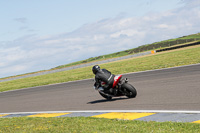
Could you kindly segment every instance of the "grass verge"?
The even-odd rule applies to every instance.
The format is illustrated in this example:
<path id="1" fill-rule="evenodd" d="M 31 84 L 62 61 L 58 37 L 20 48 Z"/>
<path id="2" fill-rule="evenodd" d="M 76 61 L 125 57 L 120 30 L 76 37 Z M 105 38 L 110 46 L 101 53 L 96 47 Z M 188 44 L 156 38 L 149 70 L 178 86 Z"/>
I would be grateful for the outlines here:
<path id="1" fill-rule="evenodd" d="M 103 68 L 105 68 L 109 70 L 113 73 L 115 74 L 119 74 L 133 72 L 149 70 L 157 69 L 166 68 L 185 65 L 194 64 L 200 63 L 200 46 L 194 46 L 192 47 L 184 48 L 176 50 L 166 52 L 162 52 L 157 54 L 135 58 L 128 59 L 100 65 Z M 11 81 L 1 82 L 0 85 L 0 92 L 11 90 L 19 89 L 38 86 L 65 82 L 84 79 L 93 78 L 94 76 L 91 70 L 91 67 L 84 67 L 86 68 L 82 68 L 66 71 L 43 75 L 34 77 L 32 77 L 21 79 Z"/>
<path id="2" fill-rule="evenodd" d="M 133 121 L 128 120 L 106 119 L 101 118 L 79 117 L 73 117 L 51 118 L 37 118 L 19 117 L 18 117 L 10 119 L 11 118 L 1 118 L 0 121 L 0 132 L 4 133 L 4 132 L 8 133 L 35 132 L 43 132 L 41 133 L 50 132 L 68 132 L 66 133 L 74 132 L 72 133 L 81 132 L 86 133 L 95 132 L 99 132 L 106 133 L 106 132 L 113 133 L 126 132 L 149 133 L 151 132 L 158 133 L 156 132 L 163 133 L 171 132 L 169 133 L 175 133 L 179 132 L 184 133 L 184 132 L 191 133 L 199 132 L 200 130 L 200 124 L 188 123 L 163 122 L 155 122 Z"/>

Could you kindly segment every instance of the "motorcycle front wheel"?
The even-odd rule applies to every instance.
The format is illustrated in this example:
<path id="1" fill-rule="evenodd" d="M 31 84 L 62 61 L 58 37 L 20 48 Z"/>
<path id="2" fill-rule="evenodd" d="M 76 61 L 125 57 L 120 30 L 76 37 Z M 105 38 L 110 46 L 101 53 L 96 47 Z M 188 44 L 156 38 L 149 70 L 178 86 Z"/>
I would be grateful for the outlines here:
<path id="1" fill-rule="evenodd" d="M 126 83 L 125 82 L 122 86 L 123 90 L 124 88 L 125 95 L 129 98 L 135 98 L 137 94 L 137 92 L 135 88 L 130 84 Z"/>

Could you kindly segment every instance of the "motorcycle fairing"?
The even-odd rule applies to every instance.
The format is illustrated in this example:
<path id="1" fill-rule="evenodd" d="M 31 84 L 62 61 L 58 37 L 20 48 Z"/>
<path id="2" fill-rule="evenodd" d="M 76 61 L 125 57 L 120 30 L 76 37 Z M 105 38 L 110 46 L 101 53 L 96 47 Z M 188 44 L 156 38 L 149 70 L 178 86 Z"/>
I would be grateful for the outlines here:
<path id="1" fill-rule="evenodd" d="M 114 81 L 112 87 L 113 88 L 118 84 L 122 76 L 123 75 L 118 75 L 114 77 Z"/>

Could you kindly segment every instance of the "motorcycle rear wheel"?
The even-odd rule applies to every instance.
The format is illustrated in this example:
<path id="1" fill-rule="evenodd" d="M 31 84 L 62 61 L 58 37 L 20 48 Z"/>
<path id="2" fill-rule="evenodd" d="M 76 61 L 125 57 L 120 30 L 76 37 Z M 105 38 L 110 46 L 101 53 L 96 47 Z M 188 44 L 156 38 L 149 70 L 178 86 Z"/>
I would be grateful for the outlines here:
<path id="1" fill-rule="evenodd" d="M 135 88 L 130 84 L 126 83 L 125 82 L 122 86 L 123 90 L 124 88 L 125 95 L 129 98 L 135 98 L 137 94 L 137 92 Z"/>

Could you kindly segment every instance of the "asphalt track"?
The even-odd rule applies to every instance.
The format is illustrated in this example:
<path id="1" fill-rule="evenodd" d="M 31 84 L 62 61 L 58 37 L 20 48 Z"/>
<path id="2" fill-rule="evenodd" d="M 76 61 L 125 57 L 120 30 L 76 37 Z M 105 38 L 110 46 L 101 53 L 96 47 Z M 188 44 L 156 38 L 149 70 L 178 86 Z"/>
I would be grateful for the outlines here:
<path id="1" fill-rule="evenodd" d="M 93 80 L 91 79 L 86 80 L 52 85 L 37 87 L 30 88 L 14 91 L 0 93 L 0 113 L 23 112 L 51 111 L 67 111 L 90 110 L 185 110 L 200 111 L 200 64 L 187 66 L 167 69 L 150 71 L 127 74 L 123 76 L 129 78 L 129 83 L 135 86 L 137 90 L 138 94 L 136 98 L 130 99 L 125 98 L 127 97 L 114 98 L 110 101 L 106 100 L 99 95 L 98 92 L 93 89 Z"/>

